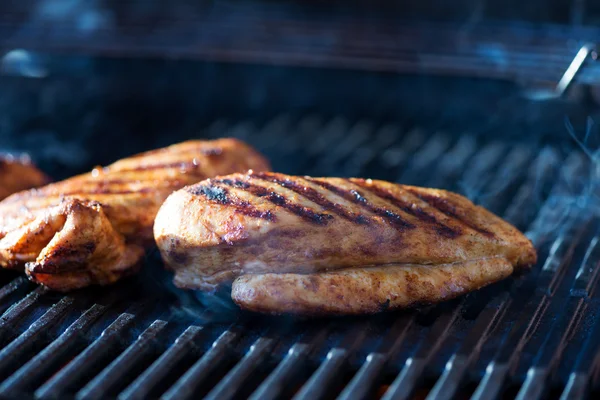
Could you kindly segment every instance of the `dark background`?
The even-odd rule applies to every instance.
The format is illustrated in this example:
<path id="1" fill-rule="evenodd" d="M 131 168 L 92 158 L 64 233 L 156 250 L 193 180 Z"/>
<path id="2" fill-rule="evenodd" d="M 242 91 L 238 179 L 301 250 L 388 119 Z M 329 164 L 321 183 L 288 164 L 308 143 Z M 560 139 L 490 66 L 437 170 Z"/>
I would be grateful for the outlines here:
<path id="1" fill-rule="evenodd" d="M 58 179 L 136 152 L 203 135 L 203 129 L 218 120 L 249 121 L 259 128 L 282 113 L 296 119 L 312 113 L 328 119 L 339 115 L 350 121 L 368 120 L 376 124 L 394 123 L 457 135 L 472 134 L 513 141 L 552 142 L 573 145 L 564 124 L 568 118 L 580 132 L 590 116 L 594 120 L 599 109 L 593 95 L 600 72 L 595 62 L 589 62 L 568 99 L 535 102 L 523 95 L 529 88 L 550 88 L 556 83 L 581 44 L 599 37 L 595 23 L 600 20 L 600 7 L 589 1 L 368 1 L 333 2 L 297 1 L 198 2 L 29 0 L 4 2 L 0 8 L 0 49 L 4 55 L 0 78 L 0 147 L 7 151 L 28 151 L 39 165 Z"/>

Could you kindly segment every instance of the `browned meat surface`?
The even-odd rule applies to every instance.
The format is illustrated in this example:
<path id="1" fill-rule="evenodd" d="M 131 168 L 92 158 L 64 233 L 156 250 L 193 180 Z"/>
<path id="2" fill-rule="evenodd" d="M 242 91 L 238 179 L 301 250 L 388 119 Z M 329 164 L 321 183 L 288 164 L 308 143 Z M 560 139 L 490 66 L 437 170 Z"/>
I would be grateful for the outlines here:
<path id="1" fill-rule="evenodd" d="M 0 156 L 0 200 L 1 200 L 14 193 L 27 189 L 44 185 L 49 182 L 49 178 L 33 165 L 27 157 L 14 157 L 10 156 Z"/>
<path id="2" fill-rule="evenodd" d="M 213 176 L 252 169 L 259 171 L 269 169 L 267 161 L 248 145 L 233 139 L 223 139 L 212 141 L 190 141 L 126 158 L 104 168 L 97 167 L 92 172 L 39 188 L 15 194 L 0 202 L 0 266 L 7 268 L 23 268 L 32 280 L 57 290 L 68 290 L 94 284 L 109 284 L 134 271 L 143 255 L 143 247 L 153 243 L 152 227 L 157 210 L 168 195 L 179 188 Z"/>
<path id="3" fill-rule="evenodd" d="M 449 264 L 430 265 L 414 264 L 391 264 L 369 268 L 357 267 L 311 274 L 275 273 L 242 275 L 235 280 L 232 287 L 232 298 L 243 308 L 264 313 L 345 314 L 374 313 L 391 309 L 403 308 L 425 303 L 434 303 L 447 300 L 505 278 L 512 274 L 514 268 L 503 256 Z"/>
<path id="4" fill-rule="evenodd" d="M 515 228 L 498 217 L 456 194 L 440 190 L 398 185 L 382 181 L 355 179 L 296 177 L 273 173 L 233 174 L 210 179 L 174 192 L 165 202 L 158 213 L 154 228 L 155 238 L 167 266 L 175 271 L 175 282 L 179 287 L 209 290 L 223 283 L 233 282 L 233 299 L 243 307 L 266 312 L 329 313 L 349 314 L 375 311 L 383 307 L 396 308 L 419 302 L 439 301 L 480 287 L 509 275 L 515 267 L 528 266 L 536 261 L 536 252 L 529 240 Z"/>

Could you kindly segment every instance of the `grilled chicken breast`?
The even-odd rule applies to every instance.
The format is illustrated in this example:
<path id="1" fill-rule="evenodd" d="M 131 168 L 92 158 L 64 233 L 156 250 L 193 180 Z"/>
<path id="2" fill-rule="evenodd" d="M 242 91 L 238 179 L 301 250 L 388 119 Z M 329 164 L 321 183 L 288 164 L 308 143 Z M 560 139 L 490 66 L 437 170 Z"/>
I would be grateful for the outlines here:
<path id="1" fill-rule="evenodd" d="M 95 168 L 92 172 L 36 189 L 15 194 L 0 202 L 0 266 L 7 268 L 24 268 L 30 279 L 54 289 L 63 291 L 82 287 L 92 284 L 109 284 L 134 271 L 144 253 L 144 247 L 153 244 L 152 226 L 159 207 L 172 191 L 212 176 L 254 169 L 260 171 L 270 168 L 267 161 L 248 145 L 233 139 L 222 139 L 213 141 L 191 141 L 144 153 L 121 160 L 105 168 Z"/>
<path id="2" fill-rule="evenodd" d="M 170 195 L 158 212 L 154 227 L 155 238 L 167 266 L 175 271 L 175 285 L 185 288 L 210 290 L 224 283 L 233 282 L 232 297 L 241 307 L 264 312 L 325 313 L 348 314 L 374 312 L 381 309 L 404 307 L 415 303 L 440 301 L 480 287 L 510 275 L 515 267 L 528 266 L 536 261 L 536 253 L 530 241 L 513 226 L 461 196 L 447 191 L 399 185 L 377 180 L 298 177 L 272 173 L 249 173 L 217 177 L 179 190 Z"/>
<path id="3" fill-rule="evenodd" d="M 13 193 L 27 189 L 41 186 L 49 182 L 49 178 L 32 164 L 29 158 L 25 156 L 17 157 L 10 155 L 0 156 L 0 201 Z"/>

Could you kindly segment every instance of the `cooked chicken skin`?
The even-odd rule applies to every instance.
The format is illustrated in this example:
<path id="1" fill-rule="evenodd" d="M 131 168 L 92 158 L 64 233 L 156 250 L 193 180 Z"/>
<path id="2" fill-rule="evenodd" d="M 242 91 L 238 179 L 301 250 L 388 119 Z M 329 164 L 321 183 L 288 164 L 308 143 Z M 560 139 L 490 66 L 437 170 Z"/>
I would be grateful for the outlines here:
<path id="1" fill-rule="evenodd" d="M 105 168 L 95 168 L 92 172 L 36 189 L 15 194 L 0 202 L 0 266 L 7 268 L 23 268 L 32 280 L 56 290 L 65 291 L 93 284 L 109 284 L 136 270 L 144 253 L 143 248 L 153 243 L 152 227 L 157 210 L 168 195 L 173 191 L 211 176 L 254 169 L 258 171 L 269 169 L 267 161 L 248 145 L 234 139 L 221 139 L 213 141 L 191 141 L 144 153 L 121 160 Z"/>
<path id="2" fill-rule="evenodd" d="M 276 314 L 288 313 L 309 314 L 353 314 L 374 313 L 391 309 L 403 308 L 425 303 L 433 303 L 451 299 L 507 277 L 513 273 L 513 266 L 502 256 L 450 264 L 430 265 L 408 264 L 392 264 L 370 268 L 360 267 L 343 269 L 312 274 L 274 273 L 241 275 L 232 284 L 232 299 L 243 308 L 253 311 Z"/>
<path id="3" fill-rule="evenodd" d="M 530 241 L 514 227 L 463 197 L 447 191 L 399 185 L 377 180 L 298 177 L 272 173 L 249 173 L 218 177 L 181 189 L 169 196 L 157 214 L 154 230 L 156 240 L 166 265 L 175 271 L 175 284 L 181 287 L 208 290 L 233 281 L 233 299 L 243 307 L 266 312 L 318 313 L 322 311 L 341 314 L 374 312 L 384 303 L 390 308 L 421 302 L 437 301 L 475 289 L 509 275 L 515 267 L 527 266 L 536 262 L 536 253 Z M 413 288 L 408 292 L 390 292 L 393 287 Z M 420 290 L 430 284 L 432 288 Z"/>
<path id="4" fill-rule="evenodd" d="M 14 193 L 31 188 L 41 186 L 49 182 L 48 177 L 35 167 L 27 156 L 16 157 L 9 155 L 0 156 L 0 200 L 1 200 Z"/>

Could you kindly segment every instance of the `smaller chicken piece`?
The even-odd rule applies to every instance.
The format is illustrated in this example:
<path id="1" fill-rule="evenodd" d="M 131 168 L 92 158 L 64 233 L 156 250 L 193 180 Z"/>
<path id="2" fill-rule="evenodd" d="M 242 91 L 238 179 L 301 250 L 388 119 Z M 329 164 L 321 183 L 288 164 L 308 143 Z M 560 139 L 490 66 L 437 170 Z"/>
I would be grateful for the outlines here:
<path id="1" fill-rule="evenodd" d="M 189 141 L 123 159 L 103 168 L 99 167 L 89 173 L 77 176 L 33 190 L 17 193 L 0 202 L 0 267 L 24 270 L 31 280 L 55 290 L 66 291 L 94 284 L 107 285 L 137 271 L 144 254 L 144 249 L 154 244 L 152 229 L 156 212 L 166 197 L 175 190 L 213 176 L 252 169 L 264 171 L 269 168 L 268 162 L 249 145 L 234 139 L 222 139 L 211 141 Z"/>
<path id="2" fill-rule="evenodd" d="M 10 154 L 0 155 L 0 200 L 5 198 L 14 193 L 46 184 L 50 181 L 48 177 L 31 163 L 29 157 L 24 155 L 17 157 Z"/>

